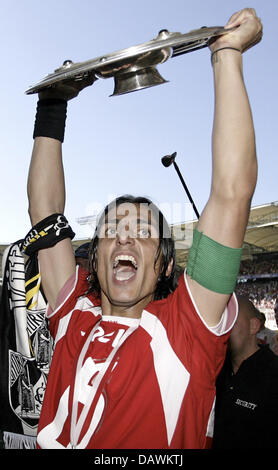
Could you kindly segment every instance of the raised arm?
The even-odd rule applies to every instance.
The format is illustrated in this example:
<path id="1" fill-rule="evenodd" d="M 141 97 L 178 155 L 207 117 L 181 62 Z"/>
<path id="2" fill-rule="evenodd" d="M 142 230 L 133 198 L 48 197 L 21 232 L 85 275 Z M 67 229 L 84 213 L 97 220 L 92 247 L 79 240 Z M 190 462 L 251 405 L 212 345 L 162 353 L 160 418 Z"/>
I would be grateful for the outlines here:
<path id="1" fill-rule="evenodd" d="M 257 166 L 255 138 L 252 116 L 243 77 L 242 53 L 261 39 L 262 33 L 262 26 L 253 9 L 246 9 L 233 15 L 226 27 L 238 27 L 234 31 L 217 39 L 211 46 L 215 93 L 215 109 L 212 142 L 212 152 L 213 156 L 212 169 L 212 180 L 210 196 L 206 206 L 198 222 L 197 230 L 223 246 L 237 249 L 242 247 L 249 214 L 250 206 L 256 183 L 257 175 Z M 205 287 L 191 277 L 187 275 L 190 287 L 199 310 L 207 324 L 211 326 L 217 324 L 231 294 L 216 293 Z"/>
<path id="2" fill-rule="evenodd" d="M 34 144 L 28 178 L 28 185 L 29 213 L 32 226 L 53 214 L 63 214 L 65 206 L 65 186 L 62 153 L 63 134 L 68 100 L 78 95 L 79 91 L 85 86 L 92 85 L 94 77 L 89 77 L 87 81 L 77 82 L 68 82 L 55 88 L 40 93 L 39 98 L 40 115 L 36 122 L 34 134 Z M 48 301 L 51 307 L 55 307 L 58 293 L 66 281 L 75 271 L 75 261 L 70 238 L 65 238 L 50 248 L 40 250 L 38 256 L 43 288 Z"/>

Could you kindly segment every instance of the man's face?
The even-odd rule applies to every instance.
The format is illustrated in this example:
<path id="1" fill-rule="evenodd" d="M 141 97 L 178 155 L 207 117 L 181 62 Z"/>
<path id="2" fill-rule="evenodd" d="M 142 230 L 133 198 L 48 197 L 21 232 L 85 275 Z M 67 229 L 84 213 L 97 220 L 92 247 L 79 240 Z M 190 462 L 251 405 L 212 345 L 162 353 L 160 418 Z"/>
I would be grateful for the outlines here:
<path id="1" fill-rule="evenodd" d="M 157 221 L 146 205 L 142 204 L 123 203 L 116 208 L 110 210 L 100 228 L 99 233 L 97 273 L 102 292 L 102 303 L 107 301 L 111 305 L 127 309 L 132 308 L 134 312 L 140 316 L 143 308 L 152 300 L 159 274 L 160 260 L 155 264 L 156 255 L 159 244 L 159 237 Z"/>
<path id="2" fill-rule="evenodd" d="M 229 346 L 230 350 L 236 353 L 242 349 L 246 343 L 249 337 L 250 327 L 250 321 L 248 317 L 244 312 L 243 309 L 239 308 L 239 312 L 238 317 L 231 331 L 231 334 L 229 340 Z"/>
<path id="3" fill-rule="evenodd" d="M 237 319 L 231 332 L 230 338 L 229 339 L 230 347 L 233 351 L 234 350 L 240 349 L 243 344 L 245 344 L 246 341 L 249 335 L 249 320 L 240 310 Z"/>
<path id="4" fill-rule="evenodd" d="M 260 327 L 260 320 L 254 315 L 253 306 L 249 300 L 245 298 L 241 299 L 239 297 L 238 302 L 239 306 L 239 310 L 238 317 L 233 328 L 232 327 L 231 334 L 229 340 L 229 347 L 232 352 L 236 354 L 245 349 L 250 343 L 259 331 Z"/>

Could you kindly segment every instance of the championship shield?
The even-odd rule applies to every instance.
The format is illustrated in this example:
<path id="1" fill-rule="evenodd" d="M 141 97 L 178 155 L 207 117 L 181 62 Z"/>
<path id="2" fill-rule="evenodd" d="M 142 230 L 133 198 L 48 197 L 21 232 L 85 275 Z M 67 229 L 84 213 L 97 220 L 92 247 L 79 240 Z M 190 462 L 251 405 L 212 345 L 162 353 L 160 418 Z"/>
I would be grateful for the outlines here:
<path id="1" fill-rule="evenodd" d="M 87 80 L 89 76 L 96 78 L 109 78 L 113 77 L 115 82 L 114 91 L 111 96 L 119 95 L 165 83 L 166 81 L 157 70 L 156 66 L 165 62 L 171 58 L 207 47 L 212 40 L 218 36 L 226 34 L 234 30 L 234 28 L 215 27 L 204 27 L 185 34 L 177 32 L 170 32 L 165 29 L 160 31 L 156 38 L 150 41 L 93 59 L 83 62 L 74 63 L 70 60 L 65 60 L 63 65 L 26 91 L 26 94 L 30 94 L 37 93 L 49 87 L 54 87 L 60 82 L 66 82 L 70 80 L 78 81 Z"/>

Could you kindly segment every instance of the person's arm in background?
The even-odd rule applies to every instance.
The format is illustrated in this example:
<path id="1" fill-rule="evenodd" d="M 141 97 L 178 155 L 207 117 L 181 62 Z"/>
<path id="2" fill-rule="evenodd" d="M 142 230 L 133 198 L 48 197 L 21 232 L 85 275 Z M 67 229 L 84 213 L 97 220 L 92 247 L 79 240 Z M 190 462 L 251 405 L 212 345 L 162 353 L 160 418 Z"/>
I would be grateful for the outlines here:
<path id="1" fill-rule="evenodd" d="M 243 243 L 253 194 L 255 189 L 257 177 L 257 164 L 255 138 L 252 115 L 243 77 L 242 52 L 260 40 L 262 35 L 262 26 L 253 9 L 245 9 L 231 17 L 226 27 L 238 27 L 234 31 L 220 37 L 211 45 L 212 59 L 214 76 L 215 96 L 215 108 L 212 141 L 212 148 L 213 160 L 211 192 L 206 206 L 201 215 L 197 225 L 197 230 L 222 245 L 232 248 L 241 248 Z M 201 314 L 208 325 L 213 326 L 218 323 L 231 295 L 214 292 L 203 286 L 187 274 L 188 282 L 195 301 Z"/>
<path id="2" fill-rule="evenodd" d="M 47 118 L 43 117 L 49 130 L 44 133 L 44 120 L 40 126 L 42 131 L 36 131 L 37 136 L 35 136 L 27 186 L 29 205 L 29 215 L 33 226 L 50 215 L 57 213 L 63 214 L 65 207 L 65 186 L 62 153 L 63 130 L 63 120 L 66 116 L 67 101 L 78 95 L 79 91 L 86 86 L 90 85 L 95 81 L 92 76 L 86 81 L 77 82 L 72 81 L 42 92 L 39 96 L 39 102 L 47 105 L 49 110 Z M 50 248 L 40 250 L 38 256 L 43 288 L 49 305 L 54 308 L 59 291 L 68 279 L 75 271 L 76 265 L 70 237 L 66 238 Z M 52 133 L 51 126 L 54 119 L 58 122 L 53 126 L 59 128 L 55 137 L 44 136 Z"/>

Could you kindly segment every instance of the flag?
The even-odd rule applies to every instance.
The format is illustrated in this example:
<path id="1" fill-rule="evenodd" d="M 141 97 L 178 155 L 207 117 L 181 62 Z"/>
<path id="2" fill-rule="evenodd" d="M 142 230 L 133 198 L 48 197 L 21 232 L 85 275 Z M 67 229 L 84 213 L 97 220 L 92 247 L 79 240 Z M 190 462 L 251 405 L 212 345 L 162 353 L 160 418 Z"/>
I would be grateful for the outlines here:
<path id="1" fill-rule="evenodd" d="M 3 255 L 2 270 L 3 283 L 0 304 L 0 365 L 1 369 L 0 380 L 0 428 L 5 448 L 22 449 L 35 448 L 36 442 L 37 429 L 53 350 L 53 342 L 49 332 L 46 316 L 46 301 L 41 286 L 41 281 L 36 253 L 27 258 L 22 253 L 22 239 L 6 248 Z"/>

